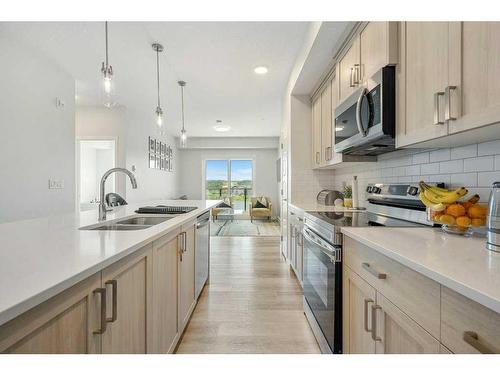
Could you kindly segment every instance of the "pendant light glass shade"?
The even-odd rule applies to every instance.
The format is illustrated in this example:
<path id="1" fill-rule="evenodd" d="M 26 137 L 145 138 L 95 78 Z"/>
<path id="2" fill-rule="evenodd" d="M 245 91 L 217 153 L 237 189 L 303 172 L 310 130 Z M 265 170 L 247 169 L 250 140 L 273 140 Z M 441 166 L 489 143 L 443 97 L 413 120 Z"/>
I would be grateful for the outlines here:
<path id="1" fill-rule="evenodd" d="M 164 134 L 164 126 L 163 111 L 160 104 L 160 76 L 159 57 L 159 53 L 163 51 L 163 46 L 157 42 L 152 45 L 154 51 L 156 51 L 156 58 L 157 80 L 157 106 L 155 112 L 156 124 L 158 128 L 160 134 Z"/>
<path id="2" fill-rule="evenodd" d="M 182 127 L 180 135 L 180 148 L 186 148 L 187 146 L 187 133 L 185 129 L 184 112 L 184 87 L 186 86 L 186 82 L 184 81 L 178 81 L 178 83 L 181 89 L 181 103 L 182 123 Z"/>
<path id="3" fill-rule="evenodd" d="M 109 64 L 108 53 L 108 22 L 105 22 L 105 61 L 102 62 L 101 71 L 102 78 L 101 89 L 102 102 L 105 106 L 109 108 L 115 105 L 115 100 L 114 98 L 115 94 L 115 90 L 113 76 L 113 67 Z"/>

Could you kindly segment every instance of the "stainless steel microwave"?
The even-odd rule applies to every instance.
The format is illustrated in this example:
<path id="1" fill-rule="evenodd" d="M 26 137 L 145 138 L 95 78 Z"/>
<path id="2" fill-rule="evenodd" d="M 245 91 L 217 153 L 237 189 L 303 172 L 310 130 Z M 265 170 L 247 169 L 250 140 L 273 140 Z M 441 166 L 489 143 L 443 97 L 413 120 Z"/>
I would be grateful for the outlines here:
<path id="1" fill-rule="evenodd" d="M 395 125 L 396 109 L 395 66 L 386 66 L 379 71 L 335 109 L 334 136 L 334 151 L 349 155 L 374 156 L 395 150 Z"/>

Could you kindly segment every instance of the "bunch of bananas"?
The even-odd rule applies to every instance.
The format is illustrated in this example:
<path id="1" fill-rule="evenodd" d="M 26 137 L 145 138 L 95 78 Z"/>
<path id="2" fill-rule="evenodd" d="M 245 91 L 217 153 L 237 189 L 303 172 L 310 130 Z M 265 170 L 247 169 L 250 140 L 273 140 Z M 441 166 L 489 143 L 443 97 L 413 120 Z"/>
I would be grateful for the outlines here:
<path id="1" fill-rule="evenodd" d="M 441 188 L 435 186 L 431 186 L 422 181 L 419 184 L 421 190 L 419 196 L 420 200 L 424 203 L 425 206 L 430 208 L 434 211 L 438 212 L 443 211 L 447 208 L 447 206 L 454 203 L 459 199 L 466 195 L 468 191 L 465 187 L 461 187 L 455 190 L 451 191 L 447 189 Z"/>

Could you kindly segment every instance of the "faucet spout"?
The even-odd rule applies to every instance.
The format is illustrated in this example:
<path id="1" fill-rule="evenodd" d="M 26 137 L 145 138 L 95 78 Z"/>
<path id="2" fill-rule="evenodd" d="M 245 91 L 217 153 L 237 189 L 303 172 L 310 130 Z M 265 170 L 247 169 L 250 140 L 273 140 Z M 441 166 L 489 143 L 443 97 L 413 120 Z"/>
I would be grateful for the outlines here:
<path id="1" fill-rule="evenodd" d="M 104 173 L 101 179 L 100 186 L 100 193 L 99 216 L 99 220 L 101 221 L 106 219 L 106 212 L 109 211 L 106 207 L 105 198 L 105 183 L 108 177 L 113 173 L 118 172 L 125 173 L 130 179 L 133 190 L 137 188 L 137 182 L 135 177 L 133 173 L 128 170 L 124 168 L 112 168 Z"/>

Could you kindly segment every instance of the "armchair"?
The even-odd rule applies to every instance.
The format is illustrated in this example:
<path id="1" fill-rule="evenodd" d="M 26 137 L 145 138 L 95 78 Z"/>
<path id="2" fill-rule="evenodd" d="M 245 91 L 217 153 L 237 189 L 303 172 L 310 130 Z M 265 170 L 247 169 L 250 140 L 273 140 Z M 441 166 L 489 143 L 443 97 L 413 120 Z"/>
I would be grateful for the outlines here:
<path id="1" fill-rule="evenodd" d="M 266 218 L 271 221 L 272 213 L 272 205 L 271 200 L 267 197 L 261 196 L 263 197 L 252 197 L 250 205 L 250 216 L 252 223 L 254 218 Z M 257 202 L 261 202 L 261 204 L 265 202 L 264 207 L 256 207 Z"/>

